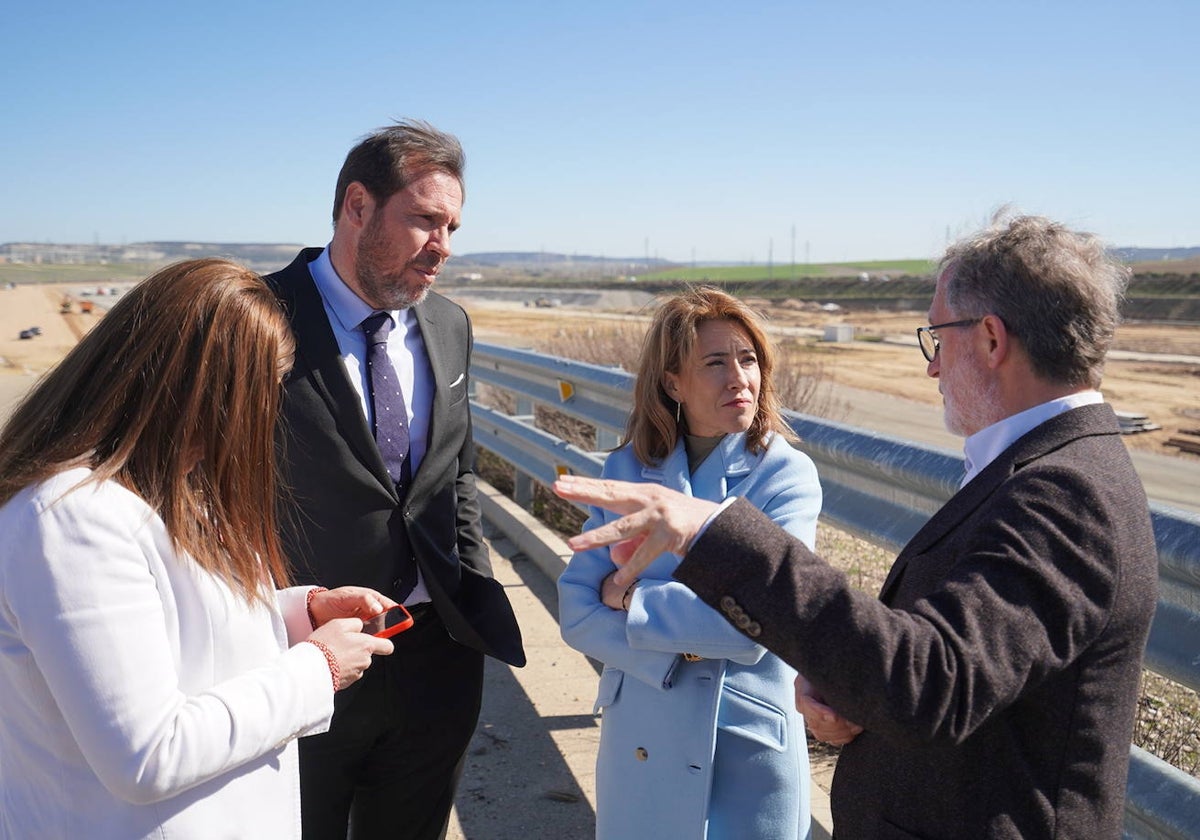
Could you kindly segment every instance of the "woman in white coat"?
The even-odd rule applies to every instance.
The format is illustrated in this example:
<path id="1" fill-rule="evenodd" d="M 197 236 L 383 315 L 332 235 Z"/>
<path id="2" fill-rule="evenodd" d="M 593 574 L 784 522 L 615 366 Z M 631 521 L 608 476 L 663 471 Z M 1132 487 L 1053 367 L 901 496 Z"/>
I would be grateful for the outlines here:
<path id="1" fill-rule="evenodd" d="M 597 839 L 622 840 L 629 838 L 802 840 L 810 835 L 809 770 L 803 720 L 794 707 L 794 670 L 731 627 L 727 619 L 670 577 L 680 558 L 663 554 L 628 589 L 613 583 L 614 564 L 606 548 L 575 554 L 558 583 L 561 633 L 569 645 L 604 663 L 595 710 L 603 715 L 597 769 Z M 744 496 L 811 547 L 822 495 L 813 461 L 790 446 L 791 431 L 781 416 L 771 377 L 775 357 L 755 314 L 740 301 L 716 289 L 698 287 L 671 298 L 658 309 L 646 336 L 625 443 L 607 457 L 605 478 L 655 482 L 707 500 Z M 613 518 L 596 508 L 584 529 L 591 529 Z"/>
<path id="2" fill-rule="evenodd" d="M 222 260 L 200 260 L 170 266 L 132 289 L 28 395 L 0 434 L 0 823 L 0 838 L 199 838 L 300 836 L 296 738 L 328 727 L 335 690 L 357 680 L 374 655 L 391 653 L 391 643 L 361 632 L 362 619 L 393 603 L 373 590 L 276 589 L 287 577 L 275 531 L 275 420 L 294 344 L 274 295 L 254 273 Z"/>

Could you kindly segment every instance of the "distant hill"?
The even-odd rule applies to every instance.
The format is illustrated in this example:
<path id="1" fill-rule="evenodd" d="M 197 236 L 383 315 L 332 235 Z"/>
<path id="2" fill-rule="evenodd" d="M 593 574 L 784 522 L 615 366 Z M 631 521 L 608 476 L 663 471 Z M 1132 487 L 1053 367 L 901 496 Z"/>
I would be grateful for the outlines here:
<path id="1" fill-rule="evenodd" d="M 0 261 L 33 265 L 74 265 L 127 263 L 157 265 L 184 259 L 214 256 L 230 258 L 260 272 L 274 271 L 287 265 L 303 246 L 298 244 L 270 243 L 214 243 L 183 241 L 150 241 L 115 245 L 97 244 L 13 242 L 0 244 Z M 606 257 L 537 251 L 533 252 L 484 252 L 456 255 L 450 260 L 449 269 L 454 274 L 481 268 L 500 269 L 503 273 L 518 272 L 575 274 L 605 272 L 615 274 L 640 273 L 672 267 L 673 263 L 658 258 Z"/>
<path id="2" fill-rule="evenodd" d="M 257 270 L 261 267 L 267 270 L 275 270 L 288 264 L 304 246 L 296 244 L 258 243 L 205 243 L 183 242 L 150 242 L 143 245 L 161 250 L 169 260 L 186 259 L 195 257 L 214 256 L 227 257 Z"/>
<path id="3" fill-rule="evenodd" d="M 446 270 L 449 276 L 481 274 L 485 277 L 511 277 L 519 275 L 547 278 L 591 278 L 653 275 L 664 271 L 711 274 L 710 269 L 719 269 L 718 274 L 802 274 L 857 275 L 861 273 L 924 273 L 913 260 L 793 267 L 781 263 L 773 267 L 743 263 L 708 263 L 694 267 L 655 257 L 612 257 L 540 251 L 512 251 L 508 252 L 476 252 L 453 256 Z M 0 243 L 0 262 L 25 265 L 125 265 L 156 266 L 183 259 L 211 256 L 228 257 L 262 273 L 280 269 L 292 260 L 302 245 L 282 243 L 214 243 L 183 241 L 150 241 L 117 245 L 19 242 Z M 1200 247 L 1172 248 L 1123 247 L 1113 250 L 1120 259 L 1135 266 L 1135 272 L 1193 274 L 1200 265 Z"/>
<path id="4" fill-rule="evenodd" d="M 180 241 L 133 242 L 120 245 L 53 243 L 0 243 L 0 259 L 10 263 L 33 265 L 84 265 L 131 264 L 160 265 L 184 259 L 208 257 L 224 257 L 237 261 L 258 272 L 275 271 L 290 262 L 302 246 L 293 244 L 261 243 L 208 243 Z"/>
<path id="5" fill-rule="evenodd" d="M 1200 246 L 1195 247 L 1169 248 L 1124 247 L 1114 249 L 1114 253 L 1122 260 L 1128 263 L 1157 262 L 1200 258 Z"/>
<path id="6" fill-rule="evenodd" d="M 545 252 L 477 252 L 453 255 L 446 268 L 451 274 L 460 275 L 466 272 L 481 272 L 486 275 L 529 275 L 534 277 L 552 275 L 567 277 L 589 277 L 645 274 L 673 267 L 674 263 L 659 258 L 631 257 L 613 257 Z"/>

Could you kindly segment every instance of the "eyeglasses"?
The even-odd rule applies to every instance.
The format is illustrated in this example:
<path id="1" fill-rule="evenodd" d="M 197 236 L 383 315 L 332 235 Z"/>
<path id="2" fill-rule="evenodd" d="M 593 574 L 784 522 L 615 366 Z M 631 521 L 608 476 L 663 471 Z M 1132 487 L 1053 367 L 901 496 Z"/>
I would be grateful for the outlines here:
<path id="1" fill-rule="evenodd" d="M 950 328 L 970 326 L 980 322 L 983 318 L 971 318 L 935 325 L 920 327 L 916 329 L 920 349 L 928 362 L 933 362 L 940 349 L 940 340 L 937 335 L 937 330 Z"/>

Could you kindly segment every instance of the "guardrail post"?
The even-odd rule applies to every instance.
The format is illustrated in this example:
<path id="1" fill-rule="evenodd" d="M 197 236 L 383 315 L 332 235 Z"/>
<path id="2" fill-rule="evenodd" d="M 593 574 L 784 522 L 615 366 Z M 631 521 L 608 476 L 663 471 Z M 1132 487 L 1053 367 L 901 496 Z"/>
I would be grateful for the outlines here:
<path id="1" fill-rule="evenodd" d="M 528 511 L 532 506 L 534 490 L 534 483 L 532 477 L 514 468 L 513 482 L 514 482 L 513 500 L 524 509 Z M 535 409 L 533 401 L 527 397 L 517 394 L 514 418 L 535 427 Z"/>
<path id="2" fill-rule="evenodd" d="M 514 469 L 514 480 L 513 501 L 527 511 L 531 509 L 533 500 L 534 483 L 531 477 Z"/>

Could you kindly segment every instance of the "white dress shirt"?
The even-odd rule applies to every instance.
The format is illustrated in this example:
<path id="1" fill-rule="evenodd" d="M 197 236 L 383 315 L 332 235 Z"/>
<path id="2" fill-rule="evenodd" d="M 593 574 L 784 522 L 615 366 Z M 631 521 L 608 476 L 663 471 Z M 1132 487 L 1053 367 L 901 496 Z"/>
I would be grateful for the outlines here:
<path id="1" fill-rule="evenodd" d="M 965 474 L 959 486 L 964 486 L 1019 438 L 1048 420 L 1067 411 L 1086 405 L 1103 403 L 1103 396 L 1097 391 L 1089 390 L 1052 400 L 1003 419 L 966 438 L 964 442 Z"/>

